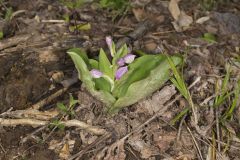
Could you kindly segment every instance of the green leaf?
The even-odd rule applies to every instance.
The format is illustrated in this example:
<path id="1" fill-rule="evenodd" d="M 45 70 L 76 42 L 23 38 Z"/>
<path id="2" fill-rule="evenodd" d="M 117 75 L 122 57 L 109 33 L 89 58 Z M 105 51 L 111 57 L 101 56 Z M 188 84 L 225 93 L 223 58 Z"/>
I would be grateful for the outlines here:
<path id="1" fill-rule="evenodd" d="M 82 30 L 90 30 L 91 28 L 91 24 L 89 23 L 85 24 L 80 24 L 72 26 L 69 26 L 69 30 L 72 32 L 76 31 L 77 30 L 81 31 Z"/>
<path id="2" fill-rule="evenodd" d="M 81 79 L 81 80 L 86 86 L 87 90 L 94 90 L 95 85 L 92 79 L 92 77 L 89 71 L 86 63 L 83 59 L 86 58 L 84 53 L 85 52 L 77 52 L 80 50 L 76 49 L 74 50 L 72 49 L 67 52 L 71 57 L 79 74 L 79 79 Z"/>
<path id="3" fill-rule="evenodd" d="M 69 112 L 68 111 L 67 107 L 62 103 L 57 103 L 57 108 L 61 111 L 65 113 Z"/>
<path id="4" fill-rule="evenodd" d="M 70 93 L 69 104 L 70 109 L 71 108 L 76 104 L 78 103 L 78 100 L 75 100 L 71 94 Z"/>
<path id="5" fill-rule="evenodd" d="M 108 59 L 104 51 L 102 50 L 104 49 L 100 49 L 99 60 L 99 70 L 113 79 L 114 78 L 113 73 L 112 67 L 111 64 Z"/>
<path id="6" fill-rule="evenodd" d="M 94 79 L 96 85 L 96 89 L 99 90 L 103 90 L 109 92 L 111 91 L 111 85 L 110 84 L 106 79 L 102 78 L 96 78 L 98 79 Z"/>
<path id="7" fill-rule="evenodd" d="M 12 7 L 9 7 L 9 9 L 8 7 L 5 15 L 5 18 L 3 18 L 7 21 L 11 20 L 13 12 L 13 11 Z"/>
<path id="8" fill-rule="evenodd" d="M 68 14 L 64 14 L 63 17 L 65 22 L 69 23 L 70 21 L 70 16 Z"/>
<path id="9" fill-rule="evenodd" d="M 216 43 L 216 38 L 213 34 L 209 33 L 205 33 L 203 36 L 203 39 L 208 42 L 211 43 Z"/>
<path id="10" fill-rule="evenodd" d="M 162 87 L 163 84 L 169 79 L 170 75 L 170 68 L 171 68 L 168 62 L 167 58 L 162 55 L 163 56 L 163 60 L 154 68 L 146 78 L 131 84 L 128 88 L 128 89 L 125 95 L 119 98 L 116 102 L 113 107 L 109 108 L 108 112 L 111 114 L 117 113 L 121 108 L 131 105 L 148 96 L 154 92 L 155 91 Z M 177 56 L 173 56 L 172 59 L 175 65 L 182 63 L 182 58 L 181 58 Z"/>
<path id="11" fill-rule="evenodd" d="M 2 31 L 0 31 L 0 39 L 3 39 L 4 35 Z"/>
<path id="12" fill-rule="evenodd" d="M 89 64 L 90 62 L 91 69 L 98 69 L 99 63 L 97 60 L 93 59 L 89 59 Z"/>
<path id="13" fill-rule="evenodd" d="M 122 96 L 126 93 L 129 86 L 133 83 L 137 81 L 141 80 L 145 78 L 150 74 L 151 70 L 157 66 L 162 60 L 163 57 L 158 55 L 146 55 L 137 59 L 131 64 L 129 66 L 129 70 L 120 80 L 116 82 L 115 88 L 113 91 L 113 95 L 118 98 Z M 144 64 L 144 68 L 143 66 Z"/>
<path id="14" fill-rule="evenodd" d="M 190 108 L 186 107 L 187 108 L 184 108 L 181 112 L 176 115 L 178 116 L 173 117 L 175 118 L 171 120 L 170 123 L 171 125 L 175 125 L 175 123 L 181 119 L 184 115 L 188 113 Z"/>
<path id="15" fill-rule="evenodd" d="M 124 44 L 117 52 L 115 56 L 113 58 L 112 63 L 115 64 L 116 64 L 119 59 L 119 58 L 123 57 L 128 54 L 128 48 L 126 44 Z"/>
<path id="16" fill-rule="evenodd" d="M 87 54 L 83 49 L 79 48 L 71 48 L 73 49 L 69 49 L 67 52 L 67 53 L 72 52 L 73 52 L 80 56 L 84 61 L 87 65 L 88 67 L 89 65 L 89 60 Z"/>
<path id="17" fill-rule="evenodd" d="M 108 92 L 103 90 L 97 91 L 95 88 L 95 82 L 94 82 L 85 62 L 82 57 L 82 55 L 78 54 L 79 53 L 72 51 L 74 50 L 69 50 L 67 53 L 70 55 L 75 65 L 76 69 L 77 69 L 79 74 L 79 78 L 83 83 L 88 92 L 93 96 L 105 104 L 105 105 L 110 106 L 116 101 L 114 97 Z"/>
<path id="18" fill-rule="evenodd" d="M 56 127 L 60 129 L 60 130 L 64 130 L 65 126 L 65 125 L 58 120 L 53 120 L 50 124 L 50 128 L 52 128 Z"/>

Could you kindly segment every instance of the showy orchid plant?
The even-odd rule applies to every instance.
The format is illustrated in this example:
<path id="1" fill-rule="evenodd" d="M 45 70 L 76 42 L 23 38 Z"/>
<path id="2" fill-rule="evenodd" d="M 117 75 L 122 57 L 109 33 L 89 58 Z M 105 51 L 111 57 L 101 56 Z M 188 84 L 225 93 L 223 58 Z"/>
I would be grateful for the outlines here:
<path id="1" fill-rule="evenodd" d="M 126 44 L 117 50 L 114 43 L 110 37 L 106 37 L 106 42 L 110 51 L 111 57 L 111 62 L 108 58 L 106 54 L 103 49 L 100 49 L 98 60 L 94 59 L 89 59 L 86 53 L 82 49 L 76 48 L 71 49 L 67 52 L 71 57 L 79 73 L 79 78 L 87 90 L 87 91 L 104 104 L 105 104 L 109 113 L 112 114 L 117 113 L 120 109 L 124 107 L 129 106 L 148 96 L 157 90 L 161 88 L 164 83 L 170 78 L 170 66 L 168 62 L 168 57 L 162 54 L 156 55 L 149 55 L 137 56 L 132 53 Z M 171 58 L 175 66 L 182 62 L 182 58 L 178 56 L 173 56 L 169 58 Z"/>

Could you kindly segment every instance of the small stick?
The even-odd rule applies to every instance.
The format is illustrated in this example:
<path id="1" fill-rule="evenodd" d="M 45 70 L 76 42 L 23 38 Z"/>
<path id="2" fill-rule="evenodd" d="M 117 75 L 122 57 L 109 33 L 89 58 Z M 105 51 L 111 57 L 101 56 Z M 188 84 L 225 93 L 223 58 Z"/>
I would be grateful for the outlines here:
<path id="1" fill-rule="evenodd" d="M 25 125 L 29 125 L 34 127 L 47 125 L 47 124 L 51 122 L 47 121 L 45 121 L 30 119 L 6 119 L 0 118 L 0 126 L 8 126 Z M 99 128 L 95 126 L 92 126 L 84 122 L 83 122 L 76 120 L 69 120 L 67 121 L 59 121 L 59 123 L 65 125 L 63 126 L 72 127 L 78 127 L 96 135 L 102 135 L 108 132 L 104 129 Z"/>
<path id="2" fill-rule="evenodd" d="M 199 155 L 201 160 L 203 160 L 203 157 L 201 151 L 197 142 L 191 131 L 187 125 L 187 129 L 191 136 L 196 148 L 197 148 L 198 154 Z"/>
<path id="3" fill-rule="evenodd" d="M 60 96 L 68 90 L 68 88 L 77 82 L 78 82 L 78 78 L 77 76 L 73 76 L 75 77 L 62 81 L 61 84 L 65 87 L 57 91 L 48 97 L 31 106 L 29 109 L 33 109 L 37 110 L 40 109 L 40 108 L 54 100 L 56 98 Z"/>
<path id="4" fill-rule="evenodd" d="M 0 142 L 0 146 L 3 152 L 6 154 L 6 151 Z"/>
<path id="5" fill-rule="evenodd" d="M 29 109 L 33 109 L 37 110 L 40 109 L 40 108 L 54 100 L 55 98 L 60 96 L 61 95 L 65 92 L 66 92 L 68 88 L 63 88 L 59 90 L 48 97 L 31 106 Z"/>
<path id="6" fill-rule="evenodd" d="M 66 21 L 64 20 L 41 20 L 42 23 L 66 23 Z"/>
<path id="7" fill-rule="evenodd" d="M 0 117 L 4 117 L 17 118 L 31 118 L 29 119 L 33 118 L 39 120 L 49 120 L 55 117 L 59 114 L 59 111 L 55 110 L 51 111 L 41 111 L 33 109 L 29 109 L 25 110 L 17 110 L 9 112 L 6 112 L 0 115 Z"/>

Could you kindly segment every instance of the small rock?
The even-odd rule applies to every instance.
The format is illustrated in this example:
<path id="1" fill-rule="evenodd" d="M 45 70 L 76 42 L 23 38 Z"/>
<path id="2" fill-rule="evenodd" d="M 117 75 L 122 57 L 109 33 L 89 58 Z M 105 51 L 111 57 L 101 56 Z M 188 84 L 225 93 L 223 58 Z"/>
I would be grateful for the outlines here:
<path id="1" fill-rule="evenodd" d="M 157 44 L 153 41 L 152 40 L 150 41 L 145 42 L 145 48 L 149 51 L 155 51 L 156 47 L 157 49 Z"/>
<path id="2" fill-rule="evenodd" d="M 64 73 L 61 71 L 57 71 L 53 73 L 51 77 L 51 80 L 57 83 L 59 83 L 63 80 L 64 76 Z"/>

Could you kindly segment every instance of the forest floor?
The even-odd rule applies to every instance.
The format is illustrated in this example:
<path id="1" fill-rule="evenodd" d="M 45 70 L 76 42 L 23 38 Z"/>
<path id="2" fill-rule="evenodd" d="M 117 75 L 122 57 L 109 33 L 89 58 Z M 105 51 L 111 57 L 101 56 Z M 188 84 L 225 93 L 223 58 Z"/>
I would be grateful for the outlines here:
<path id="1" fill-rule="evenodd" d="M 56 0 L 2 0 L 0 4 L 0 30 L 2 34 L 0 42 L 0 160 L 32 160 L 83 159 L 127 159 L 131 160 L 146 159 L 186 160 L 197 159 L 227 159 L 236 160 L 240 159 L 240 70 L 240 2 L 236 0 L 216 4 L 208 12 L 206 4 L 202 4 L 197 0 L 182 0 L 178 4 L 173 0 L 171 9 L 169 1 L 151 0 L 136 0 L 131 2 L 131 7 L 126 12 L 118 14 L 110 9 L 101 8 L 97 3 L 90 3 L 73 10 Z M 177 116 L 188 108 L 189 104 L 169 80 L 159 91 L 134 105 L 124 108 L 114 116 L 110 116 L 105 112 L 103 105 L 81 88 L 81 83 L 77 77 L 77 72 L 72 61 L 66 51 L 74 47 L 84 48 L 90 57 L 95 57 L 98 53 L 100 48 L 107 48 L 105 41 L 105 36 L 111 36 L 118 45 L 126 42 L 135 51 L 140 50 L 148 54 L 157 54 L 166 53 L 170 55 L 183 54 L 185 61 L 182 72 L 187 86 L 192 85 L 189 90 L 197 110 L 198 123 L 194 125 L 192 113 L 189 111 L 181 116 L 173 123 Z M 69 94 L 78 102 L 72 110 L 73 114 L 64 113 L 58 108 L 56 103 L 69 104 Z M 69 30 L 74 24 L 82 24 L 87 28 L 73 31 Z M 181 18 L 176 17 L 178 6 L 181 12 Z M 69 15 L 69 21 L 65 20 L 63 15 Z M 223 101 L 219 103 L 219 97 L 225 97 Z M 7 16 L 7 11 L 12 8 L 11 14 Z M 229 79 L 225 78 L 229 72 Z"/>

